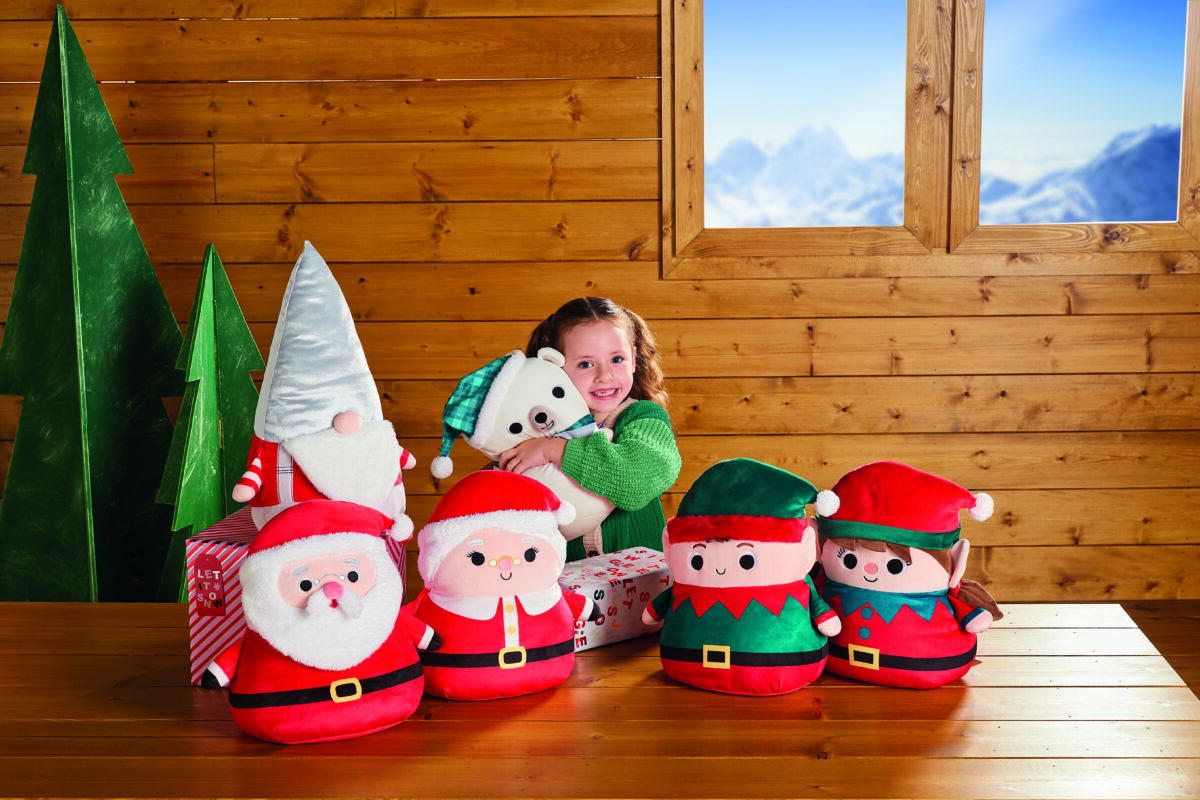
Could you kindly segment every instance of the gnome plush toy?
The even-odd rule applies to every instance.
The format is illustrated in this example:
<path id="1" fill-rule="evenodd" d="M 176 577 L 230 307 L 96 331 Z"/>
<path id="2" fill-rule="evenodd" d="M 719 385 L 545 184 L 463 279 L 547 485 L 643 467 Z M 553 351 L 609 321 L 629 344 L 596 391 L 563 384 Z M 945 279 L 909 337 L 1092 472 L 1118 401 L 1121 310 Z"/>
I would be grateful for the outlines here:
<path id="1" fill-rule="evenodd" d="M 414 529 L 405 512 L 406 501 L 401 472 L 414 466 L 417 460 L 398 443 L 391 423 L 384 419 L 378 392 L 355 329 L 351 312 L 329 267 L 312 245 L 305 241 L 303 252 L 293 268 L 274 332 L 256 412 L 247 470 L 233 490 L 233 500 L 250 503 L 252 517 L 260 529 L 271 517 L 294 503 L 319 498 L 347 501 L 374 508 L 395 520 L 399 533 L 406 536 Z"/>
<path id="2" fill-rule="evenodd" d="M 573 509 L 542 484 L 522 475 L 499 470 L 486 470 L 470 474 L 443 495 L 426 526 L 420 531 L 418 566 L 426 588 L 406 609 L 437 632 L 441 645 L 438 652 L 423 653 L 427 692 L 451 699 L 484 700 L 536 692 L 562 684 L 573 668 L 575 621 L 599 619 L 600 610 L 591 599 L 562 589 L 558 582 L 565 560 L 565 541 L 557 528 L 569 520 Z"/>
<path id="3" fill-rule="evenodd" d="M 977 635 L 1003 616 L 995 601 L 979 583 L 963 579 L 970 543 L 960 537 L 959 511 L 966 509 L 973 520 L 982 521 L 992 515 L 993 501 L 986 493 L 972 494 L 956 483 L 897 462 L 884 461 L 866 464 L 844 475 L 832 488 L 840 504 L 835 512 L 824 512 L 817 518 L 822 541 L 820 561 L 823 570 L 822 595 L 844 620 L 841 632 L 830 641 L 829 671 L 874 684 L 913 688 L 939 687 L 964 675 L 975 661 Z"/>
<path id="4" fill-rule="evenodd" d="M 463 378 L 445 405 L 443 416 L 443 439 L 440 453 L 430 465 L 434 478 L 448 478 L 454 467 L 448 453 L 460 435 L 472 447 L 496 461 L 502 453 L 528 438 L 547 437 L 578 438 L 591 435 L 612 436 L 610 429 L 598 429 L 585 401 L 563 369 L 565 358 L 551 347 L 540 349 L 536 358 L 528 358 L 520 351 L 514 351 L 493 361 Z M 546 485 L 561 499 L 575 508 L 575 517 L 562 526 L 562 533 L 569 540 L 595 532 L 599 541 L 599 527 L 615 506 L 606 498 L 586 490 L 554 464 L 544 464 L 521 473 Z"/>
<path id="5" fill-rule="evenodd" d="M 649 624 L 661 621 L 660 652 L 665 672 L 674 679 L 703 689 L 743 695 L 772 695 L 794 691 L 816 680 L 826 661 L 826 637 L 840 631 L 841 622 L 816 591 L 808 574 L 817 556 L 817 533 L 805 516 L 807 504 L 815 502 L 819 512 L 829 513 L 837 506 L 834 497 L 787 471 L 752 459 L 738 458 L 716 463 L 699 476 L 680 503 L 678 515 L 669 520 L 664 534 L 664 550 L 674 583 L 646 607 L 642 619 Z"/>
<path id="6" fill-rule="evenodd" d="M 287 743 L 315 742 L 357 737 L 390 727 L 408 718 L 420 701 L 424 685 L 417 649 L 438 646 L 432 629 L 403 612 L 403 584 L 383 541 L 393 522 L 376 510 L 338 501 L 314 500 L 294 505 L 271 519 L 256 536 L 240 569 L 247 633 L 209 665 L 201 683 L 209 689 L 227 685 L 233 721 L 246 733 L 265 740 Z"/>

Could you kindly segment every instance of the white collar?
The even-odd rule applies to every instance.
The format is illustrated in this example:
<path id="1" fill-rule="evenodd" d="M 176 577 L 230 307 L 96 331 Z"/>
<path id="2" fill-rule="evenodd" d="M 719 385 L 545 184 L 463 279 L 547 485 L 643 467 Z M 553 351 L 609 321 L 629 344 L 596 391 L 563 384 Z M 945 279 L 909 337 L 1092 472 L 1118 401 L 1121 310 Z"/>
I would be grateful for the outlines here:
<path id="1" fill-rule="evenodd" d="M 429 593 L 430 600 L 443 609 L 474 620 L 489 620 L 496 615 L 498 605 L 503 601 L 511 601 L 514 597 L 461 597 L 444 595 L 437 593 L 431 589 Z M 532 615 L 539 615 L 553 608 L 563 596 L 561 587 L 556 583 L 547 589 L 516 595 L 526 613 Z"/>

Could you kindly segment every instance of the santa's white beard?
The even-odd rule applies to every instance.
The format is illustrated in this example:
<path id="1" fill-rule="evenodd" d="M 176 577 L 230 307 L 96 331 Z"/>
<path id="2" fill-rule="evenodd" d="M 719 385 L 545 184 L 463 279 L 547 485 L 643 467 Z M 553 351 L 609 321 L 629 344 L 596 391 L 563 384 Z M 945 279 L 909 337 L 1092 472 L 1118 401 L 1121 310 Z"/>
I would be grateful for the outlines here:
<path id="1" fill-rule="evenodd" d="M 395 485 L 400 469 L 401 450 L 390 421 L 382 420 L 365 424 L 357 434 L 345 435 L 332 429 L 288 440 L 282 444 L 316 489 L 330 499 L 353 502 L 390 513 L 384 506 Z"/>
<path id="2" fill-rule="evenodd" d="M 376 651 L 387 640 L 395 625 L 403 600 L 402 582 L 396 569 L 379 568 L 375 586 L 361 598 L 348 587 L 334 606 L 320 589 L 314 592 L 306 608 L 297 608 L 284 603 L 276 591 L 244 592 L 243 605 L 247 626 L 258 633 L 279 652 L 305 665 L 324 670 L 343 670 L 360 663 Z"/>

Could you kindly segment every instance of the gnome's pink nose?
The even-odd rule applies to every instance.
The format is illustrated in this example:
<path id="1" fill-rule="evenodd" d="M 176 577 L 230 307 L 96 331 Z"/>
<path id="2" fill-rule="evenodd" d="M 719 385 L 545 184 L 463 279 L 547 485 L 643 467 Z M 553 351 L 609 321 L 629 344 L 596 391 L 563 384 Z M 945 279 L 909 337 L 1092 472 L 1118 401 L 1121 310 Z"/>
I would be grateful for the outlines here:
<path id="1" fill-rule="evenodd" d="M 342 597 L 344 590 L 341 584 L 332 580 L 322 585 L 322 590 L 326 597 L 332 600 L 336 600 Z"/>
<path id="2" fill-rule="evenodd" d="M 867 574 L 871 575 L 875 575 L 878 571 L 878 565 L 872 562 L 867 562 L 864 566 L 864 570 Z"/>

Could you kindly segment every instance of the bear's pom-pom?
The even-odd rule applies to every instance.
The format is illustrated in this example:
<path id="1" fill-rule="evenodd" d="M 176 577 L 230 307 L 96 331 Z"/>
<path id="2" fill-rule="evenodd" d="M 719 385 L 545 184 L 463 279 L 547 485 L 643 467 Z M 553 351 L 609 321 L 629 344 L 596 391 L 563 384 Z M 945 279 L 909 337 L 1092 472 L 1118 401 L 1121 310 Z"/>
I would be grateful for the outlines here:
<path id="1" fill-rule="evenodd" d="M 976 521 L 982 521 L 986 520 L 993 514 L 994 508 L 994 502 L 992 496 L 981 492 L 973 495 L 975 499 L 975 506 L 969 510 L 969 516 Z"/>
<path id="2" fill-rule="evenodd" d="M 436 456 L 431 463 L 431 472 L 434 478 L 439 479 L 443 479 L 449 477 L 453 471 L 453 460 L 448 456 Z"/>
<path id="3" fill-rule="evenodd" d="M 829 517 L 838 511 L 840 504 L 840 500 L 836 494 L 830 490 L 823 490 L 818 493 L 815 503 L 815 508 L 818 515 L 824 517 Z"/>

